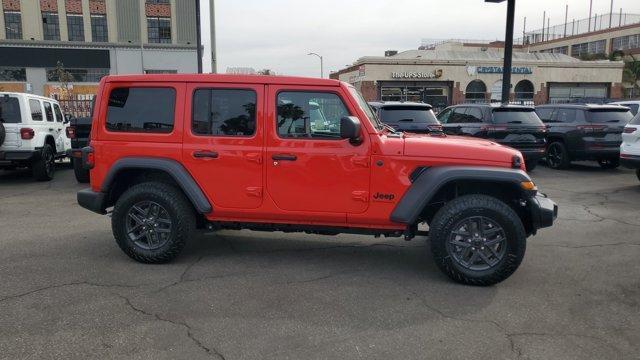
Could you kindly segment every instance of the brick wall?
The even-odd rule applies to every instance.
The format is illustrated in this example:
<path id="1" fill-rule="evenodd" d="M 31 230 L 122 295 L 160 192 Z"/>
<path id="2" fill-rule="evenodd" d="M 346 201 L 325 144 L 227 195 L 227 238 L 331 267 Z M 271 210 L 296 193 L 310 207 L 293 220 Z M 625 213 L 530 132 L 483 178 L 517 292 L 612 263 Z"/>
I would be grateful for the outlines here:
<path id="1" fill-rule="evenodd" d="M 90 0 L 89 2 L 90 14 L 106 14 L 106 8 L 105 1 L 103 0 Z"/>
<path id="2" fill-rule="evenodd" d="M 145 10 L 146 16 L 155 17 L 171 17 L 171 6 L 167 4 L 145 4 Z"/>
<path id="3" fill-rule="evenodd" d="M 40 0 L 40 8 L 42 12 L 58 12 L 57 0 Z"/>
<path id="4" fill-rule="evenodd" d="M 548 100 L 548 93 L 547 88 L 546 88 L 544 83 L 540 83 L 540 90 L 534 94 L 533 100 L 535 105 L 547 104 Z"/>
<path id="5" fill-rule="evenodd" d="M 65 7 L 66 13 L 71 14 L 82 14 L 82 4 L 81 0 L 66 0 L 65 3 Z"/>
<path id="6" fill-rule="evenodd" d="M 610 94 L 610 98 L 615 99 L 622 99 L 624 96 L 624 89 L 622 85 L 622 83 L 613 83 L 611 87 Z"/>
<path id="7" fill-rule="evenodd" d="M 2 0 L 2 5 L 4 10 L 7 11 L 20 11 L 20 1 L 18 0 Z"/>
<path id="8" fill-rule="evenodd" d="M 361 84 L 360 91 L 366 101 L 373 101 L 377 100 L 378 95 L 377 88 L 373 81 L 362 81 Z"/>
<path id="9" fill-rule="evenodd" d="M 460 82 L 455 82 L 455 84 L 452 90 L 452 105 L 463 103 L 465 101 L 465 97 L 464 93 L 460 90 Z"/>

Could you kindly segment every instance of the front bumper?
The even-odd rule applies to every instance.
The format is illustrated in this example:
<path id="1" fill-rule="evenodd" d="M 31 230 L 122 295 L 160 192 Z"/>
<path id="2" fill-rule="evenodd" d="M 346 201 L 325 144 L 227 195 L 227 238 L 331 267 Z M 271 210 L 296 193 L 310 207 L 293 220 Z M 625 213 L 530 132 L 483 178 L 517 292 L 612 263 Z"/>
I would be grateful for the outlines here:
<path id="1" fill-rule="evenodd" d="M 640 169 L 640 157 L 639 155 L 635 155 L 621 154 L 620 157 L 620 164 L 625 167 L 631 169 Z"/>
<path id="2" fill-rule="evenodd" d="M 100 192 L 95 192 L 89 188 L 78 191 L 77 196 L 77 201 L 80 206 L 86 209 L 90 210 L 99 214 L 106 214 L 106 210 L 107 194 Z"/>
<path id="3" fill-rule="evenodd" d="M 536 195 L 529 199 L 528 204 L 530 214 L 532 222 L 533 231 L 534 233 L 538 229 L 552 226 L 558 214 L 558 207 L 556 203 L 543 194 L 538 192 Z"/>

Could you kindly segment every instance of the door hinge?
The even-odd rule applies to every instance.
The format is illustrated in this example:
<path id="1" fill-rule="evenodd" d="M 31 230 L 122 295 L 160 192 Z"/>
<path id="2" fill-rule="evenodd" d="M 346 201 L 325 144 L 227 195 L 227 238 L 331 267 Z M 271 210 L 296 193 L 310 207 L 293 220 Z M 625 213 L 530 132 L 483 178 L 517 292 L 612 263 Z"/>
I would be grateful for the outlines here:
<path id="1" fill-rule="evenodd" d="M 352 195 L 353 200 L 364 202 L 368 202 L 369 193 L 366 191 L 354 191 L 353 190 Z"/>
<path id="2" fill-rule="evenodd" d="M 247 187 L 246 190 L 246 192 L 248 196 L 257 197 L 261 198 L 262 196 L 262 187 Z"/>

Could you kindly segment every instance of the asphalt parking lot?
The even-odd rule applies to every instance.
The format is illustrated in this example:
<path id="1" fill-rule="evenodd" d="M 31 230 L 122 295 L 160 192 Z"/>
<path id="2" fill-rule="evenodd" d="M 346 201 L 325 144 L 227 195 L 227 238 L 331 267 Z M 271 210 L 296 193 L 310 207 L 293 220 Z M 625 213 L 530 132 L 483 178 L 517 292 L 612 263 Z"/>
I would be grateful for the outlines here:
<path id="1" fill-rule="evenodd" d="M 35 183 L 28 172 L 0 172 L 0 359 L 44 358 L 275 359 L 640 359 L 640 183 L 631 170 L 603 171 L 596 164 L 580 163 L 561 173 L 539 166 L 532 175 L 541 189 L 560 204 L 560 218 L 555 226 L 529 239 L 525 260 L 513 277 L 494 287 L 480 288 L 454 284 L 437 270 L 423 238 L 411 241 L 348 235 L 333 237 L 275 233 L 225 232 L 197 236 L 178 260 L 168 265 L 142 265 L 131 260 L 118 249 L 111 233 L 109 218 L 90 213 L 76 205 L 75 192 L 80 189 L 69 166 L 61 166 L 53 182 Z"/>

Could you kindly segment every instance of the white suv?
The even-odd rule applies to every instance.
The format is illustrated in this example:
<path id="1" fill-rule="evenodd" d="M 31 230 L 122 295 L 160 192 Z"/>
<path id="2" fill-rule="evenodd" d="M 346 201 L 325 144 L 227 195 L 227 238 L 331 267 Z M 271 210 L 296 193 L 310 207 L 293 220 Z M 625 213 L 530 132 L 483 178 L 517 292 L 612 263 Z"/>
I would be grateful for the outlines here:
<path id="1" fill-rule="evenodd" d="M 64 117 L 57 101 L 49 98 L 29 94 L 0 92 L 0 169 L 14 169 L 20 167 L 30 167 L 35 178 L 40 181 L 47 181 L 53 178 L 55 167 L 55 160 L 64 157 L 71 144 L 66 134 L 67 121 Z"/>
<path id="2" fill-rule="evenodd" d="M 640 111 L 629 123 L 624 129 L 622 136 L 623 142 L 621 146 L 621 164 L 627 168 L 636 169 L 636 174 L 640 181 Z"/>

